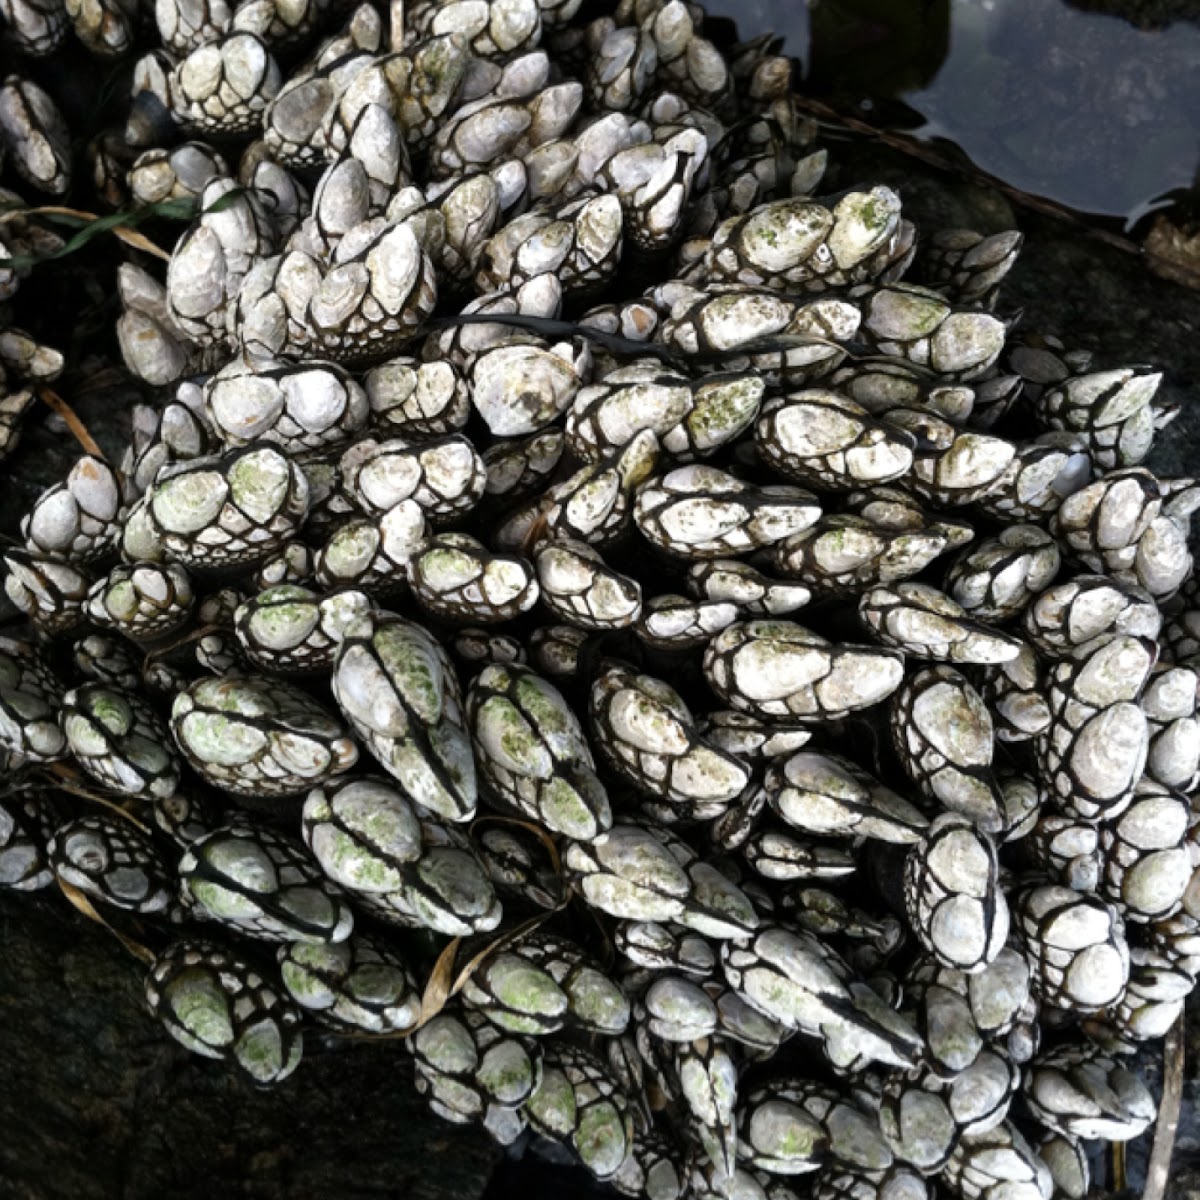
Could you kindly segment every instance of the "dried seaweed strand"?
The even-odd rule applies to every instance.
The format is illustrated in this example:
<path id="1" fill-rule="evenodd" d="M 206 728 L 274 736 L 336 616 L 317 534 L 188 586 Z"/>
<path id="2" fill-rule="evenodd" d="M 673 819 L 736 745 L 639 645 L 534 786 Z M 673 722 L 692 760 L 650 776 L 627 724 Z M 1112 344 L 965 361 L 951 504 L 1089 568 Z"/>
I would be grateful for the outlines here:
<path id="1" fill-rule="evenodd" d="M 1184 1079 L 1185 1053 L 1184 1018 L 1181 1014 L 1166 1034 L 1163 1052 L 1163 1087 L 1142 1200 L 1162 1200 L 1166 1197 L 1180 1112 Z"/>
<path id="2" fill-rule="evenodd" d="M 58 877 L 57 882 L 64 895 L 75 908 L 90 920 L 100 925 L 113 935 L 129 953 L 147 965 L 152 965 L 155 961 L 155 954 L 145 946 L 119 931 L 97 912 L 86 895 L 79 889 Z"/>
<path id="3" fill-rule="evenodd" d="M 106 217 L 94 213 L 62 206 L 43 206 L 30 209 L 14 209 L 0 213 L 0 222 L 18 217 L 66 217 L 84 222 L 82 229 L 59 250 L 46 256 L 18 256 L 5 262 L 23 268 L 64 256 L 80 248 L 97 235 L 107 230 L 127 245 L 168 262 L 172 256 L 148 238 L 125 223 L 131 214 L 116 214 Z"/>
<path id="4" fill-rule="evenodd" d="M 1112 1188 L 1113 1193 L 1121 1193 L 1125 1191 L 1127 1186 L 1126 1159 L 1126 1143 L 1122 1141 L 1117 1141 L 1110 1144 L 1110 1164 Z"/>
<path id="5" fill-rule="evenodd" d="M 144 833 L 148 834 L 152 832 L 150 827 L 134 816 L 126 809 L 114 801 L 80 785 L 69 779 L 57 778 L 53 780 L 53 786 L 61 791 L 84 799 L 92 803 L 101 805 L 135 826 Z"/>
<path id="6" fill-rule="evenodd" d="M 37 389 L 38 398 L 64 420 L 73 435 L 87 453 L 102 460 L 106 457 L 82 421 L 66 401 L 47 386 Z"/>

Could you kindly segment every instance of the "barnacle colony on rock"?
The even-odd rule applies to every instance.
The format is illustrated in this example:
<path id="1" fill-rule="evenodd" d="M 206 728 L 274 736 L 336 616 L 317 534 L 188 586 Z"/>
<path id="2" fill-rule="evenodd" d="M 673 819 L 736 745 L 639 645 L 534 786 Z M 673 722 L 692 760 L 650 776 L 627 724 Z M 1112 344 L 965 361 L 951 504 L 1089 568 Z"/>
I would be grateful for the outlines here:
<path id="1" fill-rule="evenodd" d="M 146 942 L 148 1006 L 183 1046 L 278 1083 L 301 1062 L 303 1029 L 394 1035 L 434 1113 L 510 1144 L 537 1134 L 563 1143 L 595 1175 L 631 1197 L 1042 1200 L 1088 1190 L 1088 1140 L 1137 1137 L 1155 1118 L 1133 1056 L 1174 1022 L 1200 971 L 1200 852 L 1193 799 L 1200 777 L 1200 616 L 1187 531 L 1200 489 L 1143 465 L 1155 433 L 1172 418 L 1152 369 L 1101 364 L 992 310 L 1021 235 L 917 230 L 883 185 L 818 200 L 827 155 L 792 98 L 790 64 L 771 37 L 735 44 L 682 0 L 418 0 L 406 7 L 158 2 L 153 46 L 125 0 L 88 5 L 3 4 L 6 39 L 24 57 L 50 54 L 72 34 L 99 56 L 137 55 L 127 127 L 97 138 L 79 163 L 54 98 L 17 69 L 0 87 L 0 138 L 19 187 L 54 198 L 96 182 L 108 203 L 194 205 L 165 271 L 133 249 L 117 271 L 117 341 L 142 394 L 121 462 L 89 451 L 36 500 L 4 555 L 6 595 L 28 622 L 0 639 L 0 884 L 27 892 L 55 882 Z M 13 327 L 0 332 L 0 449 L 11 449 L 35 391 L 63 371 L 62 355 Z M 19 314 L 28 262 L 63 248 L 34 213 L 7 213 L 0 292 Z M 448 996 L 422 985 L 449 937 L 487 948 Z M 71 769 L 73 796 L 56 795 L 54 766 Z"/>

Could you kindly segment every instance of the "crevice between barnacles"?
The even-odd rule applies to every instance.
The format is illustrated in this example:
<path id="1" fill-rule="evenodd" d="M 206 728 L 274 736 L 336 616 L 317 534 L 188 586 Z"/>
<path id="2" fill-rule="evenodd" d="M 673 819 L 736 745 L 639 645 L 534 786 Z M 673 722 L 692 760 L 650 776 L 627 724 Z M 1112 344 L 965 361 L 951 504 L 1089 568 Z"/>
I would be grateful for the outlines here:
<path id="1" fill-rule="evenodd" d="M 221 625 L 213 623 L 209 623 L 181 635 L 162 645 L 154 647 L 145 653 L 143 664 L 143 670 L 161 659 L 177 650 L 200 641 L 212 634 L 225 631 Z"/>
<path id="2" fill-rule="evenodd" d="M 1167 1032 L 1163 1050 L 1163 1087 L 1142 1200 L 1165 1200 L 1170 1174 L 1182 1100 L 1185 1060 L 1184 1016 L 1181 1014 Z"/>
<path id="3" fill-rule="evenodd" d="M 564 872 L 557 846 L 551 836 L 540 826 L 533 822 L 498 814 L 485 814 L 472 821 L 470 828 L 470 834 L 483 825 L 505 825 L 517 827 L 535 836 L 545 847 L 558 882 L 560 895 L 565 893 L 565 883 Z"/>

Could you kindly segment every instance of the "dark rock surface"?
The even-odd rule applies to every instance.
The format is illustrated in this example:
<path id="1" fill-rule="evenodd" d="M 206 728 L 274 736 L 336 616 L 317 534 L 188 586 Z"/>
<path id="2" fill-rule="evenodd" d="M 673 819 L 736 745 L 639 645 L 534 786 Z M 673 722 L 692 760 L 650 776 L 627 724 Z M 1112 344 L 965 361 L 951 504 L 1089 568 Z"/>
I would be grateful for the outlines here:
<path id="1" fill-rule="evenodd" d="M 142 996 L 143 967 L 106 932 L 73 912 L 62 897 L 49 892 L 35 898 L 0 893 L 0 1196 L 7 1200 L 234 1200 L 472 1200 L 481 1194 L 499 1154 L 483 1132 L 464 1130 L 432 1117 L 413 1087 L 411 1059 L 400 1042 L 354 1043 L 307 1033 L 304 1058 L 297 1072 L 273 1091 L 258 1090 L 243 1073 L 218 1062 L 197 1058 L 169 1039 L 145 1009 Z"/>

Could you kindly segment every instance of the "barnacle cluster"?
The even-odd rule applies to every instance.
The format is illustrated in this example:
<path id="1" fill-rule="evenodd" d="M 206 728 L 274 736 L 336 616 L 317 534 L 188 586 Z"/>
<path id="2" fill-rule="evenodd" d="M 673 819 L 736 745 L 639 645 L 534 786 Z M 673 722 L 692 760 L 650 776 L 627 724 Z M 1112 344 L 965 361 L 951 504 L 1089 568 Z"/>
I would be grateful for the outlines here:
<path id="1" fill-rule="evenodd" d="M 425 0 L 350 11 L 315 0 L 158 0 L 151 47 L 133 0 L 4 2 L 4 35 L 25 57 L 49 54 L 72 36 L 98 56 L 137 55 L 127 122 L 72 159 L 70 132 L 50 95 L 19 71 L 0 86 L 0 140 L 22 189 L 59 198 L 88 174 L 113 204 L 192 203 L 165 271 L 133 246 L 117 272 L 119 347 L 143 394 L 120 462 L 89 452 L 36 501 L 4 557 L 6 595 L 28 622 L 0 638 L 0 885 L 29 891 L 59 883 L 148 950 L 147 1005 L 182 1045 L 277 1084 L 300 1064 L 304 1030 L 391 1036 L 434 1112 L 511 1144 L 536 1134 L 564 1143 L 596 1177 L 643 1199 L 1080 1200 L 1089 1189 L 1088 1142 L 1134 1138 L 1156 1117 L 1135 1053 L 1176 1021 L 1200 971 L 1200 610 L 1187 534 L 1200 486 L 1144 467 L 1154 434 L 1173 417 L 1151 368 L 1110 366 L 992 311 L 1021 235 L 916 230 L 884 185 L 818 199 L 827 156 L 793 99 L 790 63 L 771 37 L 735 44 L 684 0 Z M 0 334 L 0 447 L 9 448 L 33 395 L 63 369 L 59 352 L 10 327 Z M 7 193 L 0 290 L 19 312 L 27 261 L 62 245 Z"/>

